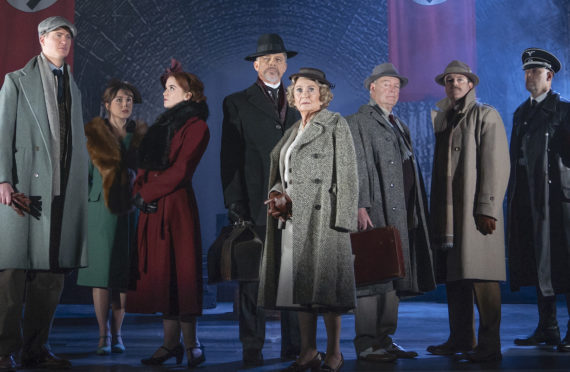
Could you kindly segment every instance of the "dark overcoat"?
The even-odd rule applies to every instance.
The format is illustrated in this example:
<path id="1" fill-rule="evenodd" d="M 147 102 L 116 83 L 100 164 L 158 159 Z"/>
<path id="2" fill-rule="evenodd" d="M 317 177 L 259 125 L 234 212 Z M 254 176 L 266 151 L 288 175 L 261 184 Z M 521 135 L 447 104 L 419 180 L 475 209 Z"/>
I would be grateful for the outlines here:
<path id="1" fill-rule="evenodd" d="M 267 196 L 267 180 L 269 176 L 269 154 L 288 128 L 299 118 L 298 112 L 287 106 L 284 123 L 281 123 L 279 114 L 274 104 L 265 95 L 260 86 L 253 84 L 249 88 L 225 97 L 223 104 L 223 110 L 224 116 L 222 128 L 221 161 L 221 174 L 225 205 L 228 208 L 232 203 L 241 202 L 248 206 L 248 214 L 256 225 L 265 225 L 267 211 L 264 202 Z"/>
<path id="2" fill-rule="evenodd" d="M 558 93 L 550 91 L 544 101 L 531 113 L 529 99 L 518 107 L 514 114 L 510 148 L 512 165 L 508 193 L 508 250 L 511 290 L 517 290 L 522 286 L 537 285 L 545 296 L 552 295 L 556 292 L 563 293 L 570 291 L 570 128 L 570 103 L 560 98 Z M 515 192 L 526 192 L 530 201 L 531 219 L 518 215 L 514 200 Z M 517 164 L 520 160 L 527 164 L 527 178 L 528 190 L 517 190 Z M 532 243 L 528 244 L 519 240 L 519 231 L 532 231 Z M 534 259 L 527 259 L 534 255 Z"/>
<path id="3" fill-rule="evenodd" d="M 358 193 L 357 168 L 353 143 L 346 120 L 339 114 L 323 109 L 311 120 L 290 156 L 290 187 L 288 191 L 292 201 L 293 229 L 293 303 L 307 306 L 315 305 L 342 310 L 352 309 L 355 305 L 355 293 L 354 272 L 349 232 L 356 230 Z M 267 216 L 267 234 L 260 273 L 259 306 L 271 308 L 275 307 L 279 272 L 278 266 L 280 250 L 276 237 L 278 224 L 274 218 Z M 289 147 L 295 138 L 300 121 L 287 131 L 271 154 L 271 165 L 268 185 L 276 190 L 283 191 L 283 163 L 280 164 L 280 152 L 284 146 Z"/>
<path id="4" fill-rule="evenodd" d="M 394 226 L 399 230 L 402 241 L 402 248 L 405 265 L 405 277 L 394 282 L 394 288 L 403 294 L 417 294 L 435 289 L 435 281 L 429 235 L 426 196 L 422 177 L 414 157 L 412 157 L 414 172 L 414 212 L 412 218 L 409 222 L 404 193 L 404 178 L 402 164 L 402 157 L 398 137 L 385 117 L 369 105 L 362 105 L 357 113 L 347 117 L 354 141 L 358 164 L 359 184 L 359 208 L 366 208 L 374 227 Z M 401 120 L 397 119 L 403 127 L 407 143 L 413 152 L 409 129 Z M 414 238 L 409 237 L 409 229 L 413 232 Z"/>

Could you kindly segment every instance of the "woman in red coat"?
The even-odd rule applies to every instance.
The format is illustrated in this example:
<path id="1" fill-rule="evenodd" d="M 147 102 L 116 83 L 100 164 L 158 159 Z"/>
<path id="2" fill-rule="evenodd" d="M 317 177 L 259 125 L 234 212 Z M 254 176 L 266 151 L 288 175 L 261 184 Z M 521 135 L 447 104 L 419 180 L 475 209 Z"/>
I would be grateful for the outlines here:
<path id="1" fill-rule="evenodd" d="M 142 364 L 153 365 L 161 364 L 172 357 L 176 357 L 176 362 L 181 363 L 184 353 L 184 347 L 180 338 L 181 332 L 187 353 L 189 367 L 193 367 L 205 361 L 205 356 L 196 334 L 196 317 L 202 314 L 202 262 L 199 218 L 196 200 L 192 187 L 192 176 L 209 142 L 209 131 L 205 121 L 208 115 L 203 83 L 194 75 L 183 71 L 177 63 L 160 78 L 164 89 L 164 106 L 166 110 L 149 129 L 142 142 L 139 151 L 139 169 L 133 190 L 135 204 L 140 211 L 137 236 L 138 252 L 138 275 L 135 292 L 130 293 L 126 311 L 140 313 L 154 313 L 159 312 L 163 313 L 164 343 L 151 357 L 141 360 Z"/>

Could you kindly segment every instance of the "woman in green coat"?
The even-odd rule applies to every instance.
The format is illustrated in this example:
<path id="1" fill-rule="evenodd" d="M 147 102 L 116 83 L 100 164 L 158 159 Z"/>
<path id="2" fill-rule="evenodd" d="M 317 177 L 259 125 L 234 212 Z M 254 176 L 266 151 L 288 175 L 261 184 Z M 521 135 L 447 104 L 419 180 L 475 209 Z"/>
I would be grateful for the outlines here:
<path id="1" fill-rule="evenodd" d="M 77 285 L 93 287 L 93 300 L 100 333 L 97 355 L 108 355 L 112 352 L 120 353 L 125 350 L 121 337 L 121 328 L 124 316 L 129 274 L 129 252 L 135 230 L 136 216 L 131 205 L 131 182 L 136 172 L 136 154 L 139 143 L 147 128 L 146 124 L 130 120 L 134 103 L 141 103 L 140 92 L 130 83 L 112 79 L 103 94 L 102 100 L 107 113 L 107 118 L 96 117 L 84 126 L 87 139 L 87 149 L 90 157 L 89 172 L 88 216 L 88 267 L 79 270 Z M 112 317 L 109 316 L 109 303 L 112 309 Z"/>

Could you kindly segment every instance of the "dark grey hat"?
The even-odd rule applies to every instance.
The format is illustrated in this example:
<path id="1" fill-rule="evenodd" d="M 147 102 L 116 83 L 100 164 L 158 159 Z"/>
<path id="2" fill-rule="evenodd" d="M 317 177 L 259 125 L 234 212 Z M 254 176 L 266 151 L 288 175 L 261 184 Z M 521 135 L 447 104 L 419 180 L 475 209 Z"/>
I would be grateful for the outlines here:
<path id="1" fill-rule="evenodd" d="M 539 67 L 545 68 L 550 70 L 556 73 L 561 69 L 561 64 L 557 57 L 551 53 L 545 50 L 538 48 L 526 48 L 522 54 L 523 70 Z"/>
<path id="2" fill-rule="evenodd" d="M 255 61 L 256 58 L 264 55 L 280 53 L 286 53 L 287 58 L 291 58 L 298 54 L 294 51 L 286 50 L 284 43 L 281 37 L 277 34 L 270 33 L 261 35 L 258 39 L 257 45 L 257 49 L 256 53 L 251 54 L 245 57 L 245 60 L 250 61 Z"/>
<path id="3" fill-rule="evenodd" d="M 38 28 L 38 32 L 39 36 L 50 32 L 54 30 L 62 27 L 66 27 L 71 33 L 71 37 L 75 38 L 77 34 L 77 30 L 75 26 L 71 22 L 64 18 L 60 16 L 50 17 L 45 19 L 39 23 Z"/>
<path id="4" fill-rule="evenodd" d="M 384 63 L 379 65 L 375 66 L 370 76 L 364 80 L 364 86 L 366 90 L 370 90 L 370 84 L 379 78 L 384 76 L 395 77 L 399 79 L 401 84 L 400 88 L 403 88 L 408 83 L 408 79 L 405 77 L 400 75 L 399 73 L 392 63 Z"/>
<path id="5" fill-rule="evenodd" d="M 297 73 L 293 74 L 288 79 L 293 80 L 294 78 L 303 77 L 313 80 L 317 81 L 330 87 L 330 88 L 334 88 L 334 84 L 333 84 L 326 79 L 325 73 L 321 70 L 315 68 L 303 67 Z"/>
<path id="6" fill-rule="evenodd" d="M 469 66 L 465 63 L 458 60 L 452 60 L 448 65 L 442 74 L 437 75 L 435 78 L 436 83 L 440 85 L 445 86 L 444 79 L 446 75 L 451 74 L 460 74 L 468 77 L 475 86 L 477 86 L 479 82 L 479 79 L 477 75 L 473 73 Z"/>

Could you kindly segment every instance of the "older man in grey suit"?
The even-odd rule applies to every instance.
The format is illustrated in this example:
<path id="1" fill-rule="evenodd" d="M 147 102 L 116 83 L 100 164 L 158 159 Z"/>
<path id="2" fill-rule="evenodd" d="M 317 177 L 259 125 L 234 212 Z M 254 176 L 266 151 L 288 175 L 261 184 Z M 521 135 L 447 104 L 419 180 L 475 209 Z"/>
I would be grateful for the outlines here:
<path id="1" fill-rule="evenodd" d="M 63 369 L 71 367 L 71 363 L 52 354 L 47 342 L 53 318 L 63 287 L 65 271 L 86 265 L 87 158 L 83 127 L 80 93 L 64 60 L 77 33 L 75 26 L 63 17 L 50 17 L 39 23 L 38 30 L 42 53 L 31 60 L 23 69 L 7 74 L 0 93 L 0 216 L 2 246 L 0 248 L 0 370 L 15 370 L 14 355 L 21 351 L 21 363 L 23 368 L 40 368 Z"/>
<path id="2" fill-rule="evenodd" d="M 394 226 L 400 231 L 406 272 L 404 278 L 386 283 L 358 288 L 358 300 L 355 315 L 356 336 L 354 342 L 358 358 L 370 361 L 386 362 L 399 358 L 414 358 L 418 353 L 405 350 L 394 342 L 390 336 L 396 332 L 399 301 L 399 296 L 419 294 L 436 288 L 426 218 L 427 213 L 425 191 L 420 170 L 416 162 L 412 146 L 409 128 L 391 111 L 398 101 L 400 89 L 407 84 L 408 79 L 402 76 L 391 63 L 383 63 L 374 68 L 371 75 L 364 80 L 364 86 L 370 93 L 370 102 L 360 107 L 359 111 L 347 118 L 354 140 L 359 172 L 359 196 L 358 229 L 364 230 L 374 227 Z"/>

